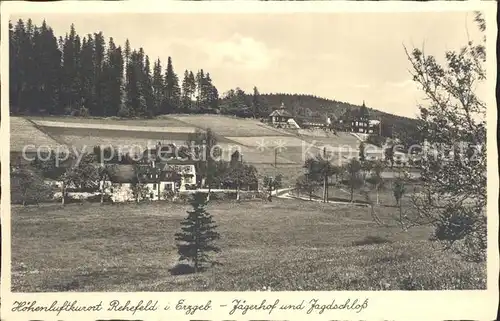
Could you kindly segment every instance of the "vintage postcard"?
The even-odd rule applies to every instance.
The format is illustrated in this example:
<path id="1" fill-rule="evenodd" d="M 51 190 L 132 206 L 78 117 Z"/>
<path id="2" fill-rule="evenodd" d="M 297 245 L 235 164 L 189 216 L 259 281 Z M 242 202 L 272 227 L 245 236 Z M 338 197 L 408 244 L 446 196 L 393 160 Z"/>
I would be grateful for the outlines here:
<path id="1" fill-rule="evenodd" d="M 1 320 L 307 320 L 492 320 L 496 314 L 498 298 L 498 155 L 496 145 L 496 7 L 494 2 L 267 2 L 80 2 L 65 1 L 48 3 L 12 2 L 1 5 L 1 187 L 2 241 Z"/>

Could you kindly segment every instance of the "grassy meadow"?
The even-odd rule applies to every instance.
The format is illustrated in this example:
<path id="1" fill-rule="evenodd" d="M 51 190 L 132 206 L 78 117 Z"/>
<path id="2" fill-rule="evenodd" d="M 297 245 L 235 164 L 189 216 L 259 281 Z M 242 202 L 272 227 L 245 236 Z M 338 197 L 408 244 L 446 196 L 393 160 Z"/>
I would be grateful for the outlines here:
<path id="1" fill-rule="evenodd" d="M 171 275 L 169 269 L 175 266 L 178 259 L 174 238 L 189 205 L 158 202 L 141 204 L 128 204 L 102 205 L 97 204 L 69 205 L 63 208 L 58 205 L 44 205 L 40 207 L 12 207 L 12 292 L 89 291 L 250 291 L 267 289 L 276 290 L 399 290 L 477 289 L 485 288 L 486 271 L 484 265 L 465 262 L 450 252 L 443 251 L 439 243 L 429 240 L 430 229 L 425 227 L 403 231 L 392 218 L 398 209 L 381 206 L 378 214 L 386 226 L 377 225 L 371 218 L 368 208 L 349 205 L 337 205 L 275 198 L 273 202 L 249 201 L 239 203 L 228 201 L 212 201 L 207 208 L 216 221 L 221 238 L 218 242 L 221 252 L 215 257 L 220 264 L 196 275 Z"/>

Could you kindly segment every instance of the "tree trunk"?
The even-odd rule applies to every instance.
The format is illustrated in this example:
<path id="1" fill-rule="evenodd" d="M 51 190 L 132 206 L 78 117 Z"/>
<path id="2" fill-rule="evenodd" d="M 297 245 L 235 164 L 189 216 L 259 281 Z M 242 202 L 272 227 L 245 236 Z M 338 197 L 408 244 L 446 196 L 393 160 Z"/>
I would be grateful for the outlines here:
<path id="1" fill-rule="evenodd" d="M 379 205 L 379 190 L 377 187 L 376 192 L 376 204 Z"/>
<path id="2" fill-rule="evenodd" d="M 102 205 L 104 202 L 104 192 L 105 188 L 104 183 L 104 179 L 103 181 L 102 179 L 101 184 L 102 182 L 101 189 L 100 204 Z"/>
<path id="3" fill-rule="evenodd" d="M 351 197 L 350 202 L 352 203 L 354 199 L 354 188 L 352 185 L 350 190 L 351 192 Z"/>
<path id="4" fill-rule="evenodd" d="M 238 183 L 237 187 L 237 191 L 236 200 L 239 201 L 240 201 L 240 186 Z"/>
<path id="5" fill-rule="evenodd" d="M 327 177 L 326 175 L 324 176 L 323 185 L 324 185 L 323 188 L 323 202 L 326 203 L 327 201 Z"/>
<path id="6" fill-rule="evenodd" d="M 62 198 L 61 205 L 64 206 L 65 204 L 65 185 L 64 180 L 61 185 Z"/>

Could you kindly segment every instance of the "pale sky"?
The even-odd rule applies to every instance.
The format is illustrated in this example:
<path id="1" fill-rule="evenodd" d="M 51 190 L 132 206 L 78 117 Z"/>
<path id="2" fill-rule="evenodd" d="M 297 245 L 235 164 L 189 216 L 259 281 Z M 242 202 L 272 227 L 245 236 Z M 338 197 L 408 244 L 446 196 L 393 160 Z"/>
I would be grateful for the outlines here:
<path id="1" fill-rule="evenodd" d="M 412 82 L 408 72 L 410 66 L 404 52 L 403 44 L 409 48 L 420 47 L 425 43 L 425 52 L 442 58 L 446 50 L 459 48 L 467 42 L 467 30 L 471 40 L 481 40 L 472 12 L 427 12 L 423 13 L 322 13 L 276 14 L 192 14 L 171 13 L 151 14 L 56 14 L 12 16 L 12 20 L 31 18 L 39 26 L 44 18 L 53 29 L 58 37 L 69 31 L 70 24 L 74 22 L 77 33 L 81 35 L 102 31 L 107 40 L 112 36 L 116 43 L 123 46 L 127 37 L 133 48 L 143 47 L 152 61 L 159 57 L 164 67 L 168 56 L 172 57 L 174 69 L 181 79 L 185 69 L 196 71 L 201 68 L 208 72 L 221 93 L 238 86 L 250 92 L 255 84 L 261 93 L 302 93 L 359 104 L 364 100 L 368 107 L 403 116 L 414 117 L 417 112 L 417 102 L 421 101 L 421 95 Z"/>

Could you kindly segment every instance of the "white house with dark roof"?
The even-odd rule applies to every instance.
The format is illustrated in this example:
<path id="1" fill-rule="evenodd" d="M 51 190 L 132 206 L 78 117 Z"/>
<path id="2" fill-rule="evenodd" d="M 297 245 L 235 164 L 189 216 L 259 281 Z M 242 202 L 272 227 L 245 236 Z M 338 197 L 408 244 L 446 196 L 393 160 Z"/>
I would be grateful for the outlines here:
<path id="1" fill-rule="evenodd" d="M 154 167 L 147 165 L 126 165 L 118 164 L 109 167 L 108 175 L 108 179 L 100 184 L 100 188 L 105 187 L 105 194 L 110 195 L 113 202 L 121 202 L 134 201 L 133 189 L 133 185 L 138 182 L 144 186 L 148 200 L 160 200 L 165 198 L 165 194 L 171 192 L 188 190 L 196 187 L 196 171 L 194 162 L 174 160 L 166 162 L 157 162 Z M 138 166 L 143 168 L 138 174 Z"/>

